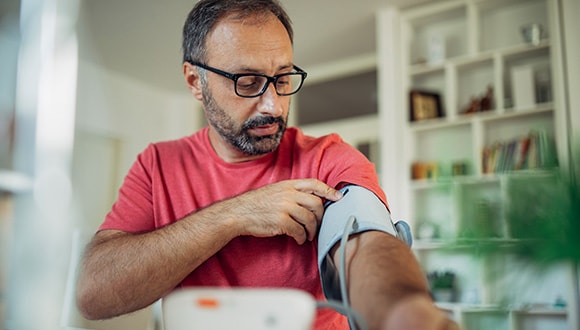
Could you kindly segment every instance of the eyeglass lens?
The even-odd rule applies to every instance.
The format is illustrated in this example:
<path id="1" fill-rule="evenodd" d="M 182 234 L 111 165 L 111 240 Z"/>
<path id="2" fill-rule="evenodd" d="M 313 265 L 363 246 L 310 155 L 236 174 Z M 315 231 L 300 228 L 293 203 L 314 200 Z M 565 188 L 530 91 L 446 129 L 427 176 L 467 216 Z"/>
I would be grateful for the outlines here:
<path id="1" fill-rule="evenodd" d="M 242 96 L 256 96 L 261 94 L 268 87 L 266 86 L 269 82 L 267 77 L 256 75 L 244 75 L 239 77 L 236 82 L 236 92 Z M 281 95 L 289 95 L 295 93 L 301 86 L 303 78 L 301 74 L 290 73 L 288 74 L 279 75 L 274 83 L 276 92 Z"/>

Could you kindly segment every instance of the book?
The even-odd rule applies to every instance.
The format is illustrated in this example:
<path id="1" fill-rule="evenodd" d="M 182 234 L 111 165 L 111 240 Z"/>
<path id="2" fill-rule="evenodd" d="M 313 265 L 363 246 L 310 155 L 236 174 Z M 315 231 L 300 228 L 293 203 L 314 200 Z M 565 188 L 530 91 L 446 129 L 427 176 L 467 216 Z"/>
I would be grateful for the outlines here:
<path id="1" fill-rule="evenodd" d="M 553 138 L 544 129 L 532 129 L 527 135 L 509 140 L 496 142 L 492 144 L 484 146 L 481 153 L 482 169 L 482 174 L 498 173 L 502 173 L 519 170 L 528 169 L 551 168 L 558 165 L 556 150 Z"/>

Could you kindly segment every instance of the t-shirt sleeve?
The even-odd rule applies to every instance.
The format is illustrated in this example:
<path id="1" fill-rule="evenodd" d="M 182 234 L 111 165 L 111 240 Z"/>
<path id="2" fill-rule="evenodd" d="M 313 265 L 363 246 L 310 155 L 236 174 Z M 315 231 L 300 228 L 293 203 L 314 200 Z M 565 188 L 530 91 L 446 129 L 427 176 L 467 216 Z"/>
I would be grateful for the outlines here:
<path id="1" fill-rule="evenodd" d="M 111 210 L 107 215 L 99 230 L 112 229 L 125 231 L 135 233 L 149 231 L 155 229 L 152 192 L 152 180 L 151 165 L 154 160 L 155 150 L 154 146 L 150 144 L 137 158 L 130 169 L 119 191 L 119 195 Z"/>
<path id="2" fill-rule="evenodd" d="M 386 196 L 380 185 L 374 164 L 367 159 L 361 152 L 345 142 L 337 135 L 331 135 L 332 141 L 327 147 L 324 152 L 321 169 L 324 173 L 326 183 L 331 186 L 339 189 L 348 184 L 358 185 L 366 188 L 371 191 L 389 208 Z"/>

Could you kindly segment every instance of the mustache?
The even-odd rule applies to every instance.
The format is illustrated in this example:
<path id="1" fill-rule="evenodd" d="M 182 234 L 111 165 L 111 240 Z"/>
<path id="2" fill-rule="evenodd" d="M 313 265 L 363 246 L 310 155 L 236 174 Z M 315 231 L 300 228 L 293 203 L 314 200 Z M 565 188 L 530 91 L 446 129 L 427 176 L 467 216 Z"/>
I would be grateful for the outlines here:
<path id="1" fill-rule="evenodd" d="M 243 130 L 248 130 L 257 127 L 265 125 L 275 124 L 275 123 L 281 126 L 285 125 L 284 119 L 282 117 L 264 116 L 262 117 L 261 117 L 250 119 L 243 124 L 242 129 Z"/>

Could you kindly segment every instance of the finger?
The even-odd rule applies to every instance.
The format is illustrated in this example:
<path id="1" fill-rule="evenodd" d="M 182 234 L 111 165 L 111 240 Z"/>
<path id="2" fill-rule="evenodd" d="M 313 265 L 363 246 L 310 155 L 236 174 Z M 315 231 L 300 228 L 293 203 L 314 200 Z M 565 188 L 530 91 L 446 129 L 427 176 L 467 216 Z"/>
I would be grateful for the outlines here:
<path id="1" fill-rule="evenodd" d="M 300 191 L 309 193 L 329 200 L 336 201 L 342 198 L 342 193 L 339 191 L 318 180 L 314 179 L 302 179 L 295 181 L 295 189 Z"/>
<path id="2" fill-rule="evenodd" d="M 292 237 L 296 242 L 297 244 L 302 245 L 308 239 L 307 232 L 305 228 L 301 223 L 296 221 L 292 218 L 286 220 L 282 226 L 284 227 L 283 231 L 284 230 L 288 236 Z"/>
<path id="3" fill-rule="evenodd" d="M 324 211 L 323 202 L 322 198 L 321 198 L 316 195 L 309 193 L 299 191 L 295 194 L 293 198 L 294 198 L 297 204 L 313 213 L 315 217 L 315 219 L 318 223 L 321 221 Z"/>
<path id="4" fill-rule="evenodd" d="M 306 233 L 308 241 L 312 241 L 315 237 L 318 229 L 319 221 L 314 213 L 308 209 L 303 207 L 297 207 L 292 213 L 291 215 L 294 221 L 298 223 L 302 226 Z"/>

